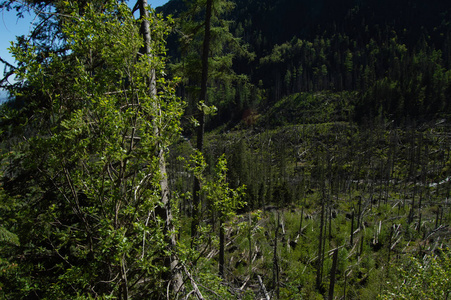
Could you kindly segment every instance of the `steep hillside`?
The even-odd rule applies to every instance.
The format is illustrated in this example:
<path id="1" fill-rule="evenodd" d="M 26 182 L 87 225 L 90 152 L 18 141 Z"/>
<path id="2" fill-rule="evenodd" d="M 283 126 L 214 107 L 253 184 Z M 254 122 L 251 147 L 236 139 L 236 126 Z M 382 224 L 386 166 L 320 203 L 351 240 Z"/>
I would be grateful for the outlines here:
<path id="1" fill-rule="evenodd" d="M 0 107 L 0 279 L 0 298 L 10 299 L 308 299 L 424 299 L 449 299 L 451 294 L 451 74 L 451 19 L 447 7 L 437 1 L 421 1 L 237 0 L 232 11 L 225 0 L 214 0 L 210 27 L 205 25 L 205 0 L 190 8 L 188 0 L 172 0 L 161 9 L 175 16 L 174 28 L 166 28 L 167 23 L 152 17 L 152 42 L 137 33 L 151 26 L 132 17 L 127 7 L 116 3 L 76 6 L 74 1 L 64 1 L 69 13 L 41 15 L 43 28 L 53 28 L 54 22 L 67 25 L 57 36 L 67 36 L 66 48 L 56 51 L 31 47 L 27 42 L 17 48 L 19 61 L 18 76 L 25 80 L 11 88 L 15 97 Z M 171 61 L 165 60 L 165 29 L 173 33 L 168 45 Z M 35 36 L 30 41 L 47 45 L 50 40 Z M 151 50 L 142 53 L 143 39 Z M 203 59 L 203 53 L 209 53 L 208 63 Z"/>
<path id="2" fill-rule="evenodd" d="M 241 38 L 255 55 L 253 60 L 238 57 L 234 59 L 233 69 L 236 73 L 246 75 L 250 84 L 244 90 L 238 90 L 238 83 L 228 88 L 233 96 L 223 99 L 218 93 L 212 94 L 210 102 L 219 105 L 221 113 L 214 123 L 219 124 L 237 120 L 248 109 L 265 111 L 285 96 L 302 92 L 336 91 L 353 91 L 359 94 L 356 104 L 356 120 L 360 122 L 377 118 L 390 118 L 401 124 L 410 122 L 414 119 L 424 121 L 446 116 L 450 113 L 451 107 L 447 101 L 451 96 L 451 11 L 448 5 L 442 1 L 431 1 L 427 3 L 420 1 L 332 1 L 288 0 L 268 1 L 244 0 L 235 2 L 235 8 L 222 18 L 232 21 L 229 25 L 230 31 Z M 182 0 L 172 0 L 162 8 L 163 13 L 178 16 L 187 9 Z M 168 46 L 173 60 L 178 61 L 182 57 L 178 42 L 179 35 L 174 34 Z"/>

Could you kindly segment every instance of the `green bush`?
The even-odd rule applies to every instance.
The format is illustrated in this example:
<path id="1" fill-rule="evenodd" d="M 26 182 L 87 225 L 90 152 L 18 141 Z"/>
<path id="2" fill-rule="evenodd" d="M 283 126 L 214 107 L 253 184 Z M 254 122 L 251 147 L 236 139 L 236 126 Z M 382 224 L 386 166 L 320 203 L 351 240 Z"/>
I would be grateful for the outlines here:
<path id="1" fill-rule="evenodd" d="M 440 255 L 427 255 L 422 259 L 411 257 L 409 261 L 397 268 L 393 278 L 387 284 L 387 289 L 378 297 L 385 300 L 392 299 L 448 299 L 451 293 L 451 261 L 448 248 L 446 251 L 441 251 Z"/>

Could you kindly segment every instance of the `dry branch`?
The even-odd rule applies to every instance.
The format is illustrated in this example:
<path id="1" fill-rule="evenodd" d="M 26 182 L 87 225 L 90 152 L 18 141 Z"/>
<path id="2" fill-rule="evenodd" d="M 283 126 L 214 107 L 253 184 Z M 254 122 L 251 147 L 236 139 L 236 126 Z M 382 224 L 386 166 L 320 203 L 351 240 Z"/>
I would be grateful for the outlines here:
<path id="1" fill-rule="evenodd" d="M 269 294 L 266 289 L 264 284 L 260 276 L 261 275 L 257 275 L 258 280 L 262 290 L 265 296 L 265 298 L 266 300 L 270 300 L 270 298 Z"/>
<path id="2" fill-rule="evenodd" d="M 193 288 L 193 290 L 199 300 L 204 300 L 205 298 L 204 299 L 195 281 L 188 270 L 184 264 L 183 266 L 184 270 L 186 274 L 190 280 Z M 188 295 L 192 293 L 190 291 L 190 293 Z"/>

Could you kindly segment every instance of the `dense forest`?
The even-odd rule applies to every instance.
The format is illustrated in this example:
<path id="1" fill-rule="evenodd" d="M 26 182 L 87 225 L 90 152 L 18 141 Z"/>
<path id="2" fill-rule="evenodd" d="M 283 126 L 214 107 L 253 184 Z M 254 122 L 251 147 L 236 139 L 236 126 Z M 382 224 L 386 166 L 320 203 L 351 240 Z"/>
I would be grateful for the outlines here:
<path id="1" fill-rule="evenodd" d="M 255 55 L 251 59 L 236 54 L 232 68 L 237 74 L 246 75 L 246 83 L 229 83 L 217 101 L 221 104 L 219 125 L 239 118 L 248 108 L 265 110 L 286 96 L 303 92 L 342 91 L 357 91 L 360 95 L 353 104 L 356 110 L 352 121 L 361 122 L 371 121 L 378 117 L 393 119 L 399 124 L 408 124 L 414 120 L 424 121 L 446 115 L 450 110 L 447 100 L 450 94 L 451 40 L 450 10 L 447 4 L 442 1 L 436 1 L 426 4 L 420 1 L 286 1 L 238 1 L 232 11 L 223 14 L 230 32 L 239 37 L 248 50 Z M 184 7 L 182 0 L 172 0 L 162 8 L 163 12 L 179 15 Z M 169 52 L 174 62 L 185 57 L 177 45 L 179 34 L 169 40 L 174 44 Z M 228 42 L 223 41 L 225 54 L 232 53 L 227 48 Z"/>
<path id="2" fill-rule="evenodd" d="M 172 0 L 156 10 L 150 9 L 146 0 L 128 1 L 101 0 L 55 1 L 0 1 L 0 9 L 21 13 L 32 9 L 39 19 L 29 36 L 18 37 L 10 49 L 18 65 L 7 65 L 0 86 L 9 92 L 9 100 L 0 106 L 0 297 L 4 299 L 446 299 L 451 296 L 450 222 L 451 160 L 451 8 L 443 1 L 395 0 L 316 0 Z"/>

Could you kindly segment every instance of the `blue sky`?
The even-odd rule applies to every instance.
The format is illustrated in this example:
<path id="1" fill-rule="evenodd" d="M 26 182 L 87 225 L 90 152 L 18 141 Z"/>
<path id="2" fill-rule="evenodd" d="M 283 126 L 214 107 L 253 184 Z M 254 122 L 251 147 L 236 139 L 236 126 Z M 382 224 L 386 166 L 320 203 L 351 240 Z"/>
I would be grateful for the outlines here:
<path id="1" fill-rule="evenodd" d="M 10 63 L 14 65 L 14 62 L 12 58 L 7 49 L 10 45 L 10 41 L 14 41 L 17 35 L 25 35 L 29 34 L 31 30 L 34 18 L 35 17 L 25 13 L 25 18 L 21 19 L 17 19 L 15 11 L 9 11 L 9 13 L 5 10 L 0 12 L 0 57 Z M 170 0 L 148 0 L 149 5 L 154 8 L 155 8 L 164 4 Z M 4 64 L 0 62 L 0 75 L 3 75 Z M 134 5 L 136 0 L 129 0 L 129 5 L 132 6 Z"/>

